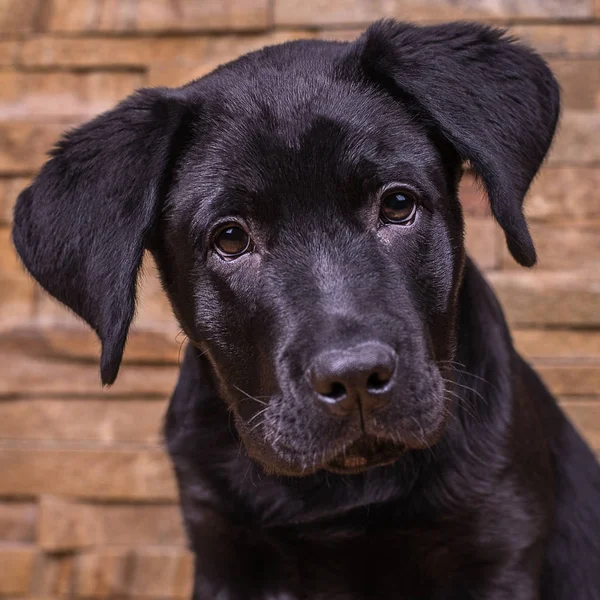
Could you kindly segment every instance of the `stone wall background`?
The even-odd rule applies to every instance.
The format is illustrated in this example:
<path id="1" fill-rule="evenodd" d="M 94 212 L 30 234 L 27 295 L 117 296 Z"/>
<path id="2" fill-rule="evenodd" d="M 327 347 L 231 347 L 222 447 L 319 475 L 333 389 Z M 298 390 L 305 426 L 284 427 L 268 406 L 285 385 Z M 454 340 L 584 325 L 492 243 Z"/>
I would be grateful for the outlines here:
<path id="1" fill-rule="evenodd" d="M 187 598 L 190 592 L 191 564 L 180 523 L 175 487 L 160 439 L 161 419 L 176 378 L 181 339 L 151 267 L 147 265 L 141 305 L 118 382 L 108 390 L 101 389 L 97 363 L 98 343 L 87 329 L 37 288 L 17 263 L 8 236 L 15 197 L 45 160 L 45 154 L 62 131 L 106 109 L 141 85 L 179 85 L 246 51 L 268 44 L 303 37 L 351 39 L 369 22 L 383 16 L 432 22 L 450 19 L 473 19 L 508 26 L 547 58 L 564 88 L 561 130 L 546 166 L 530 192 L 527 209 L 541 261 L 535 270 L 522 270 L 510 259 L 486 205 L 469 179 L 464 182 L 462 197 L 468 217 L 468 248 L 497 290 L 513 328 L 517 346 L 535 366 L 596 450 L 600 445 L 600 0 L 470 0 L 53 0 L 0 0 L 0 598 Z"/>

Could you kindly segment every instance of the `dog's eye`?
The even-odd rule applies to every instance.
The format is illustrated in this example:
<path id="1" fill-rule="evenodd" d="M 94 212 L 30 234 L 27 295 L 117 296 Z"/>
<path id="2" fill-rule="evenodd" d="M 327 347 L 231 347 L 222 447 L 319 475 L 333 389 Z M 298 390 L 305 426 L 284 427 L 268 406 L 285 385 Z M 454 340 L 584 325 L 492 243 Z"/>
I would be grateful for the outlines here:
<path id="1" fill-rule="evenodd" d="M 385 223 L 407 225 L 411 224 L 414 220 L 417 206 L 415 199 L 409 192 L 401 191 L 393 191 L 385 195 L 382 200 L 381 207 L 381 218 Z"/>
<path id="2" fill-rule="evenodd" d="M 229 224 L 219 230 L 213 242 L 216 251 L 224 258 L 230 259 L 239 257 L 251 249 L 251 241 L 250 237 L 246 231 L 240 227 L 235 225 Z"/>

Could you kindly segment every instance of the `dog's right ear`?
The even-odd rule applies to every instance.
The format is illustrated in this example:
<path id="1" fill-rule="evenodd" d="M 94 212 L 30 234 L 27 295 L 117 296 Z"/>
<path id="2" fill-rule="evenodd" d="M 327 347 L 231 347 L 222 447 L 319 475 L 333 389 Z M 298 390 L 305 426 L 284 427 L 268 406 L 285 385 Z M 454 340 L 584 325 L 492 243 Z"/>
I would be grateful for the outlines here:
<path id="1" fill-rule="evenodd" d="M 174 147 L 184 119 L 185 108 L 176 90 L 148 89 L 137 92 L 112 110 L 64 136 L 30 187 L 19 194 L 14 213 L 13 242 L 24 264 L 36 280 L 51 294 L 88 322 L 102 341 L 101 375 L 104 385 L 113 383 L 117 375 L 129 327 L 135 311 L 136 281 L 147 239 L 160 209 L 160 201 L 167 188 Z"/>

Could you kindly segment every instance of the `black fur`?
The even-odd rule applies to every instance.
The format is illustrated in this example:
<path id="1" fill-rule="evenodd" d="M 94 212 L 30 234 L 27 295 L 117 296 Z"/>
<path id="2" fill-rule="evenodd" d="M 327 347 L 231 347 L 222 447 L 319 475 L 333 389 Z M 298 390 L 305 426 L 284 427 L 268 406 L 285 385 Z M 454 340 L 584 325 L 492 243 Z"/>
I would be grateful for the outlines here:
<path id="1" fill-rule="evenodd" d="M 600 467 L 530 367 L 515 352 L 497 299 L 463 251 L 463 220 L 456 189 L 466 161 L 478 171 L 514 258 L 526 267 L 535 264 L 535 252 L 522 211 L 523 198 L 550 145 L 558 118 L 559 88 L 541 58 L 495 29 L 472 24 L 420 27 L 388 21 L 376 24 L 353 44 L 301 40 L 246 55 L 179 90 L 144 90 L 65 137 L 32 186 L 21 194 L 15 211 L 14 242 L 26 266 L 46 289 L 87 321 L 102 339 L 102 380 L 114 382 L 134 309 L 136 277 L 144 249 L 152 251 L 175 313 L 190 341 L 166 420 L 166 440 L 177 475 L 189 542 L 197 557 L 194 599 L 566 600 L 600 600 Z M 314 385 L 315 360 L 333 354 L 353 361 L 365 347 L 385 348 L 394 361 L 393 372 L 375 391 L 382 405 L 368 413 L 361 391 L 347 414 L 334 414 Z M 391 184 L 418 198 L 417 216 L 405 226 L 381 222 L 379 213 L 382 194 Z M 213 246 L 218 227 L 234 221 L 252 234 L 252 249 L 235 260 L 223 260 Z"/>

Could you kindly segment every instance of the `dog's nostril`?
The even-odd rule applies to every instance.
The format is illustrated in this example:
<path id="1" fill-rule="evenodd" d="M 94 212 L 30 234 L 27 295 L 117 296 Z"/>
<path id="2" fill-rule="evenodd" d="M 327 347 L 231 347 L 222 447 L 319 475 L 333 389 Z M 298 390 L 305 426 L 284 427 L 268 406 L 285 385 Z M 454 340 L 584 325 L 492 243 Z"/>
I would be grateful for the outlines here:
<path id="1" fill-rule="evenodd" d="M 389 371 L 373 372 L 368 378 L 366 387 L 368 392 L 375 392 L 379 391 L 385 387 L 389 382 L 392 375 Z"/>
<path id="2" fill-rule="evenodd" d="M 346 387 L 341 382 L 333 381 L 329 384 L 329 388 L 323 392 L 320 392 L 321 395 L 336 401 L 342 399 L 347 393 Z"/>

